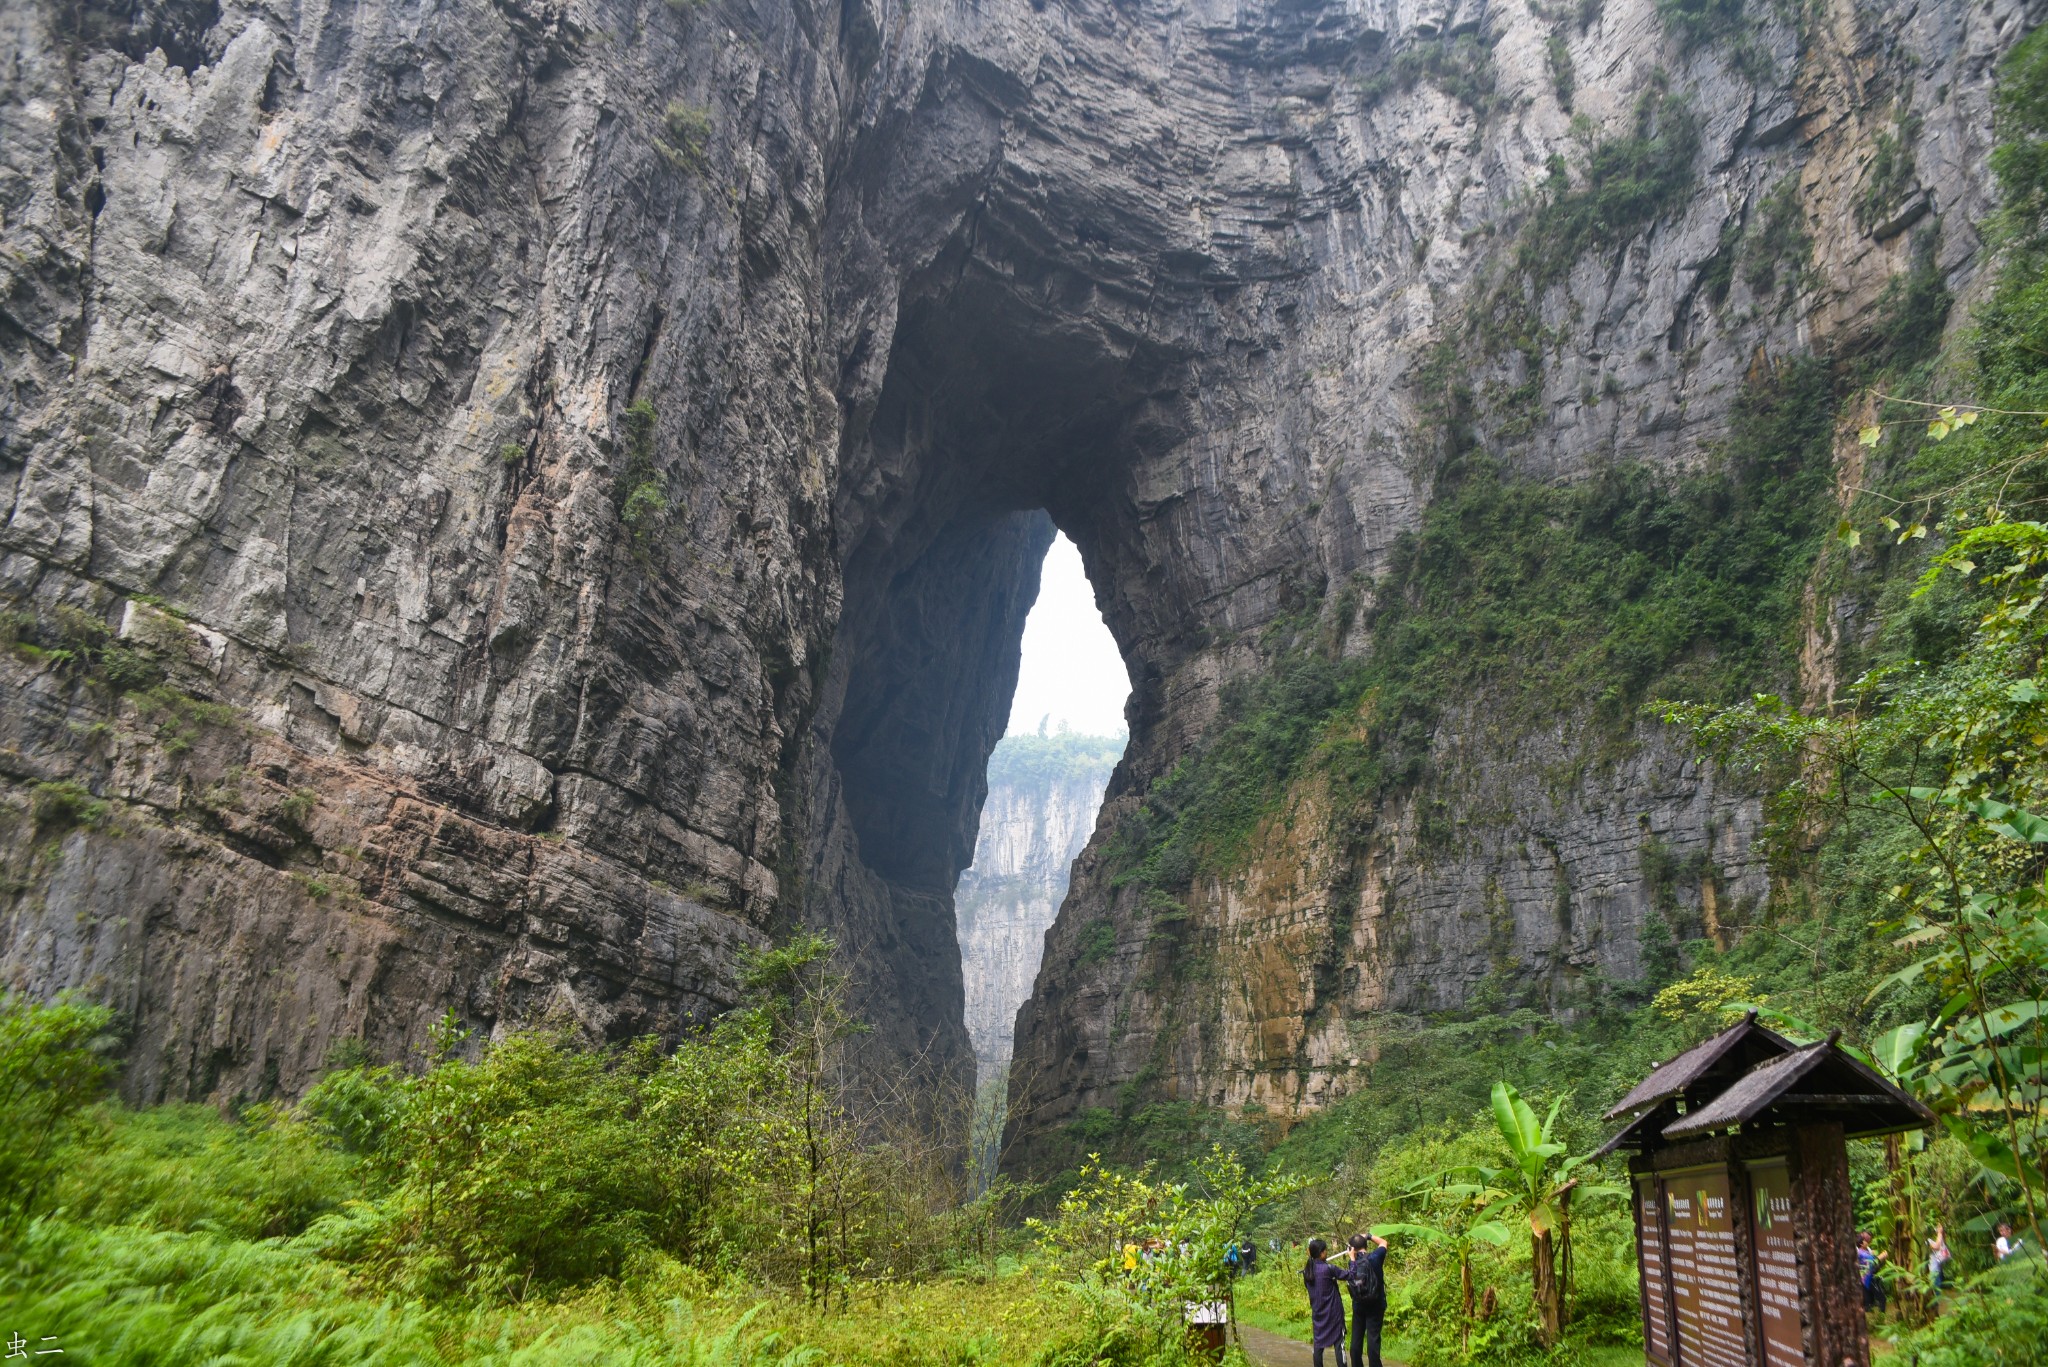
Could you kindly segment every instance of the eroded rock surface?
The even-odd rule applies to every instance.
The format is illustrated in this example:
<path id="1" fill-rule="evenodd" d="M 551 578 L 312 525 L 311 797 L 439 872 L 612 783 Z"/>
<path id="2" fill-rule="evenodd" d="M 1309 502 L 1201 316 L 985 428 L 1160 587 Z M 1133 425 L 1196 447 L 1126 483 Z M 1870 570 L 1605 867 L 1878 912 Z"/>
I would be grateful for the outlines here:
<path id="1" fill-rule="evenodd" d="M 1014 1021 L 1037 976 L 1046 935 L 1067 893 L 1072 864 L 1094 831 L 1096 814 L 1123 742 L 1063 735 L 1005 737 L 989 760 L 987 797 L 981 809 L 974 859 L 956 887 L 955 907 L 965 992 L 965 1022 L 977 1065 L 977 1088 L 1009 1065 Z"/>
<path id="2" fill-rule="evenodd" d="M 1016 668 L 1017 635 L 1054 522 L 1077 541 L 1134 678 L 1133 740 L 1104 817 L 1165 773 L 1212 722 L 1221 683 L 1260 666 L 1261 626 L 1379 567 L 1428 502 L 1442 434 L 1425 362 L 1498 278 L 1553 159 L 1637 127 L 1645 91 L 1677 93 L 1700 123 L 1682 194 L 1539 293 L 1543 348 L 1466 354 L 1474 439 L 1519 471 L 1568 481 L 1618 456 L 1677 470 L 1703 462 L 1752 366 L 1866 329 L 1884 285 L 1923 251 L 1966 292 L 1989 199 L 1990 73 L 2038 4 L 1830 4 L 1803 20 L 1758 3 L 1736 40 L 1683 44 L 1646 0 L 1547 11 L 1463 0 L 561 0 L 268 4 L 156 0 L 114 16 L 43 2 L 0 8 L 0 466 L 8 487 L 0 572 L 18 645 L 4 656 L 6 980 L 37 994 L 79 985 L 130 1007 L 140 1096 L 295 1090 L 342 1036 L 395 1056 L 447 1008 L 486 1031 L 565 1011 L 597 1033 L 667 1032 L 731 999 L 735 954 L 798 921 L 838 935 L 885 1057 L 963 1075 L 970 1059 L 951 907 Z M 1698 873 L 1684 898 L 1753 896 L 1755 812 L 1650 737 L 1628 761 L 1551 783 L 1569 718 L 1550 734 L 1483 744 L 1484 727 L 1443 729 L 1440 763 L 1511 810 L 1445 859 L 1396 811 L 1362 865 L 1277 832 L 1253 870 L 1192 900 L 1192 924 L 1230 949 L 1200 1020 L 1147 994 L 1144 919 L 1083 862 L 1018 1037 L 1033 1124 L 1053 1125 L 1139 1076 L 1176 1095 L 1313 1104 L 1347 1068 L 1336 1021 L 1379 1002 L 1455 1005 L 1496 972 L 1543 986 L 1586 964 L 1627 973 L 1651 893 L 1638 853 L 1647 830 Z M 1764 288 L 1711 268 L 1787 181 L 1815 268 Z M 1471 39 L 1489 53 L 1481 83 L 1401 57 Z M 1106 918 L 1113 951 L 1081 963 L 1080 936 Z M 1880 131 L 1910 152 L 1872 182 Z"/>

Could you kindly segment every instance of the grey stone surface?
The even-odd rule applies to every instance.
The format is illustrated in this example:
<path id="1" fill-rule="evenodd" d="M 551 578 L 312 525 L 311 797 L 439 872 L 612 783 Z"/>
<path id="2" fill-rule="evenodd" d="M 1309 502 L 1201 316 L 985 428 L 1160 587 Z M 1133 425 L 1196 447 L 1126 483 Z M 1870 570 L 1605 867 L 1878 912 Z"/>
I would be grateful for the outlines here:
<path id="1" fill-rule="evenodd" d="M 1113 767 L 1110 763 L 1040 768 L 1006 762 L 1005 742 L 990 759 L 988 795 L 982 806 L 973 861 L 956 886 L 954 900 L 965 996 L 965 1023 L 977 1063 L 977 1091 L 1009 1064 L 1014 1020 L 1037 976 L 1046 935 L 1067 893 L 1071 866 L 1095 830 L 1096 816 Z"/>
<path id="2" fill-rule="evenodd" d="M 1681 469 L 1703 460 L 1755 358 L 1854 337 L 1925 233 L 1952 285 L 1968 289 L 1988 198 L 1990 70 L 2038 4 L 1827 4 L 1799 26 L 1759 5 L 1742 62 L 1726 44 L 1679 51 L 1648 0 L 1616 0 L 1560 30 L 1577 79 L 1565 110 L 1546 55 L 1554 25 L 1527 6 L 1373 0 L 456 0 L 152 1 L 120 13 L 23 0 L 0 8 L 0 583 L 33 646 L 6 654 L 6 887 L 0 973 L 24 991 L 85 986 L 132 1010 L 138 1096 L 294 1091 L 344 1035 L 399 1054 L 446 1008 L 489 1030 L 567 1009 L 597 1032 L 668 1031 L 730 999 L 737 950 L 800 921 L 839 936 L 884 1058 L 961 1077 L 970 1063 L 952 913 L 1050 519 L 1077 540 L 1136 683 L 1123 800 L 1175 763 L 1275 612 L 1380 565 L 1427 501 L 1437 445 L 1417 367 L 1496 272 L 1550 157 L 1629 126 L 1639 93 L 1664 80 L 1701 114 L 1704 140 L 1685 202 L 1536 301 L 1552 337 L 1535 411 L 1481 413 L 1477 438 L 1522 471 L 1569 480 L 1619 455 Z M 1385 919 L 1358 903 L 1330 961 L 1344 1002 L 1454 1003 L 1503 959 L 1542 982 L 1576 959 L 1627 971 L 1645 897 L 1629 857 L 1643 814 L 1674 850 L 1709 848 L 1729 889 L 1750 887 L 1753 813 L 1654 742 L 1630 765 L 1545 797 L 1444 862 L 1390 839 L 1367 878 L 1300 865 L 1300 904 L 1392 896 Z M 1115 900 L 1084 876 L 1060 921 L 1017 1047 L 1044 1124 L 1112 1094 L 1139 1056 L 1111 1034 L 1165 1030 L 1127 951 L 1080 973 L 1073 938 Z M 1340 1080 L 1288 953 L 1240 981 L 1273 1000 L 1206 1011 L 1162 1085 L 1183 1095 L 1252 1096 L 1306 1070 L 1300 1105 Z M 1699 279 L 1722 236 L 1794 176 L 1818 272 L 1793 296 L 1707 298 Z M 152 602 L 172 609 L 169 694 L 119 690 L 62 651 L 63 608 L 118 630 Z M 1378 82 L 1399 51 L 1459 32 L 1491 44 L 1494 93 L 1483 116 L 1430 81 Z M 1917 110 L 1913 179 L 1868 227 L 1858 220 L 1875 133 Z M 1540 736 L 1469 757 L 1474 786 L 1512 791 L 1554 743 Z M 82 826 L 41 785 L 68 782 L 110 805 Z M 1245 920 L 1220 887 L 1197 916 L 1220 933 Z M 1522 381 L 1514 357 L 1473 363 L 1478 388 Z M 1581 890 L 1567 928 L 1554 914 L 1558 878 Z"/>

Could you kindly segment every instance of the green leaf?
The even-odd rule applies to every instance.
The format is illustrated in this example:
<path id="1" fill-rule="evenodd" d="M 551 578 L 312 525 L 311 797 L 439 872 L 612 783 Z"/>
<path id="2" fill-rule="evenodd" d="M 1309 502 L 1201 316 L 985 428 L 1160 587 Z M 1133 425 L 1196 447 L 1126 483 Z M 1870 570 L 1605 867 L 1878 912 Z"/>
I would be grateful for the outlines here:
<path id="1" fill-rule="evenodd" d="M 1910 986 L 1919 980 L 1940 956 L 1919 960 L 1887 976 L 1874 985 L 1865 1000 L 1872 1001 L 1894 986 Z"/>
<path id="2" fill-rule="evenodd" d="M 1927 431 L 1928 438 L 1938 442 L 1945 439 L 1952 429 L 1948 422 L 1937 419 L 1929 424 Z"/>
<path id="3" fill-rule="evenodd" d="M 1894 1078 L 1901 1078 L 1912 1068 L 1921 1045 L 1927 1037 L 1930 1027 L 1925 1021 L 1906 1023 L 1885 1033 L 1872 1042 L 1871 1053 L 1873 1060 L 1881 1070 Z"/>
<path id="4" fill-rule="evenodd" d="M 2043 695 L 2036 680 L 2024 679 L 2013 683 L 2006 693 L 2010 700 L 2021 703 L 2031 703 L 2039 700 Z"/>
<path id="5" fill-rule="evenodd" d="M 1992 830 L 2005 837 L 2031 844 L 2048 844 L 2048 819 L 2007 804 L 1989 799 L 1981 799 L 1967 804 L 1969 810 L 1986 821 Z"/>
<path id="6" fill-rule="evenodd" d="M 1486 1222 L 1473 1226 L 1468 1232 L 1469 1238 L 1496 1246 L 1505 1246 L 1513 1236 L 1507 1227 L 1495 1222 Z"/>
<path id="7" fill-rule="evenodd" d="M 2001 1038 L 2027 1023 L 2041 1018 L 2048 1003 L 2038 999 L 2017 1001 L 1991 1008 L 1984 1013 L 1984 1020 L 1971 1020 L 1957 1029 L 1956 1034 L 1964 1040 L 1979 1044 L 1988 1038 Z"/>
<path id="8" fill-rule="evenodd" d="M 1421 1224 L 1398 1222 L 1376 1223 L 1373 1227 L 1374 1231 L 1382 1236 L 1402 1236 L 1418 1238 L 1433 1243 L 1454 1243 L 1454 1236 L 1441 1229 Z M 1476 1235 L 1480 1226 L 1471 1231 Z"/>
<path id="9" fill-rule="evenodd" d="M 1858 435 L 1859 443 L 1865 447 L 1874 447 L 1882 437 L 1882 427 L 1875 425 L 1870 425 L 1860 428 Z"/>

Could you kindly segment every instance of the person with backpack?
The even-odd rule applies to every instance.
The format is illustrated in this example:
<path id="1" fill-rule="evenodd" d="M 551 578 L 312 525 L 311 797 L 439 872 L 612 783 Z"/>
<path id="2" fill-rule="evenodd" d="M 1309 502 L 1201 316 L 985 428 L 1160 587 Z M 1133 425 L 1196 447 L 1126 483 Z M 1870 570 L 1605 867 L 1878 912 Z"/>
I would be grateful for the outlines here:
<path id="1" fill-rule="evenodd" d="M 1384 1273 L 1388 1244 L 1385 1238 L 1373 1235 L 1368 1228 L 1349 1239 L 1350 1259 L 1345 1275 L 1352 1299 L 1352 1316 L 1350 1342 L 1352 1367 L 1382 1367 L 1381 1342 L 1387 1303 Z"/>
<path id="2" fill-rule="evenodd" d="M 1886 1290 L 1881 1265 L 1886 1255 L 1873 1249 L 1871 1244 L 1872 1236 L 1868 1231 L 1858 1231 L 1856 1238 L 1856 1259 L 1866 1312 L 1873 1311 L 1882 1312 L 1886 1307 Z"/>
<path id="3" fill-rule="evenodd" d="M 1341 1285 L 1344 1275 L 1326 1259 L 1327 1243 L 1318 1236 L 1308 1243 L 1308 1259 L 1303 1269 L 1302 1276 L 1308 1295 L 1312 1319 L 1312 1345 L 1315 1367 L 1323 1367 L 1324 1348 L 1334 1348 L 1338 1367 L 1347 1367 L 1345 1359 L 1345 1325 Z"/>

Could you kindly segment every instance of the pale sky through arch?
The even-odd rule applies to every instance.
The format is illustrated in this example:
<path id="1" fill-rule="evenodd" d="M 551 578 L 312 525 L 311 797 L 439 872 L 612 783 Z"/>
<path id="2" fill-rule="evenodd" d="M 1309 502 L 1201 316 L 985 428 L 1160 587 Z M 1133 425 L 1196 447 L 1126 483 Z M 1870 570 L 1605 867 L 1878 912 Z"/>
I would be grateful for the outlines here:
<path id="1" fill-rule="evenodd" d="M 1058 731 L 1063 721 L 1076 733 L 1113 736 L 1124 731 L 1124 706 L 1130 690 L 1128 674 L 1111 634 L 1100 616 L 1077 548 L 1063 533 L 1057 536 L 1044 561 L 1040 590 L 1023 632 L 1021 669 L 1008 728 L 1009 735 L 1036 733 L 1043 719 L 1049 733 Z"/>

